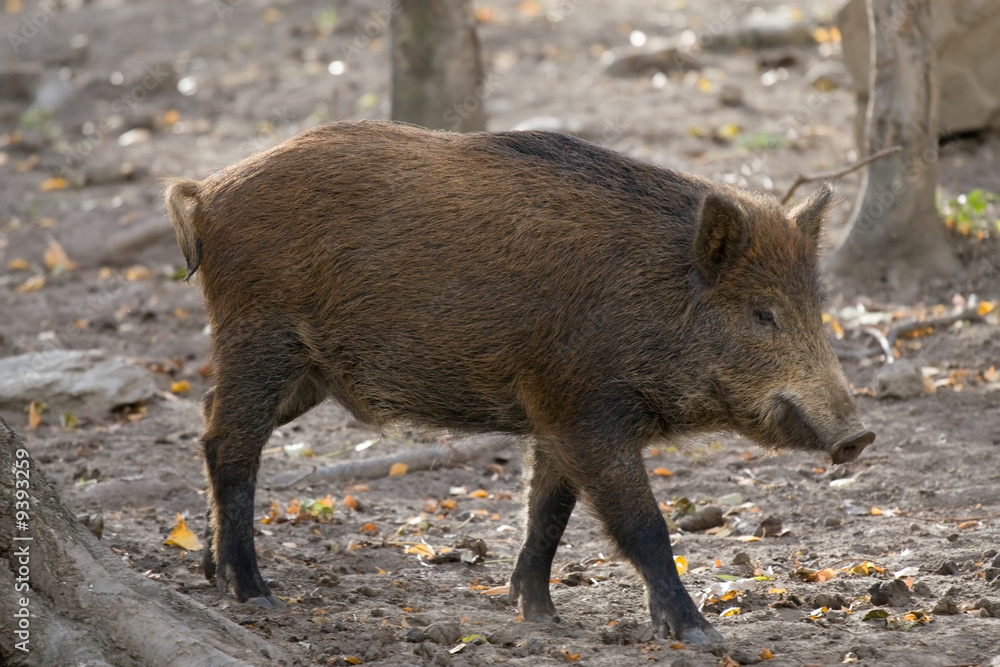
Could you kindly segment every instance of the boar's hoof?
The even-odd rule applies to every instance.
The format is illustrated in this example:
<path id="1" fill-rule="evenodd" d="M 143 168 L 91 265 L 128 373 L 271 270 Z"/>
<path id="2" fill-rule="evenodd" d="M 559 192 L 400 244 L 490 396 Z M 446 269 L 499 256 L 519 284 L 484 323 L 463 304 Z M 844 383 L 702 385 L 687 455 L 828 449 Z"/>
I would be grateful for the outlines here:
<path id="1" fill-rule="evenodd" d="M 267 596 L 261 596 L 250 598 L 246 601 L 249 604 L 261 607 L 267 609 L 282 609 L 286 608 L 286 604 L 275 595 L 272 594 Z"/>
<path id="2" fill-rule="evenodd" d="M 836 444 L 831 453 L 833 463 L 838 464 L 845 463 L 856 459 L 864 449 L 874 441 L 876 436 L 873 432 L 866 430 L 842 441 Z"/>
<path id="3" fill-rule="evenodd" d="M 712 646 L 724 644 L 724 638 L 718 631 L 706 622 L 704 626 L 694 626 L 686 628 L 677 632 L 671 633 L 666 625 L 661 625 L 660 630 L 657 635 L 659 639 L 669 638 L 672 634 L 684 644 L 690 646 Z"/>

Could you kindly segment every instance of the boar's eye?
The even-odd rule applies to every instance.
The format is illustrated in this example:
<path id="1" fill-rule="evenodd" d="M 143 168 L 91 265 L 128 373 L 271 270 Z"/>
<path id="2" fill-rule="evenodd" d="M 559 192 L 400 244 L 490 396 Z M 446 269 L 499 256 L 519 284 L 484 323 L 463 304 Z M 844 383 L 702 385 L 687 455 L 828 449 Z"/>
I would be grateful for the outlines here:
<path id="1" fill-rule="evenodd" d="M 764 325 L 776 326 L 776 322 L 772 311 L 765 309 L 756 309 L 753 314 L 757 322 Z"/>

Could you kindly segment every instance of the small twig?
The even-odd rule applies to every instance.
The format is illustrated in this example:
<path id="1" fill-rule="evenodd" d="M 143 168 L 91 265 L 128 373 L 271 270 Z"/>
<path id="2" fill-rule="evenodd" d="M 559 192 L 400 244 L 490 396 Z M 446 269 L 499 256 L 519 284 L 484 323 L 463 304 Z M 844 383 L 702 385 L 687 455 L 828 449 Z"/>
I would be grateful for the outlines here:
<path id="1" fill-rule="evenodd" d="M 939 523 L 964 523 L 974 521 L 981 521 L 1000 517 L 1000 513 L 996 513 L 972 517 L 960 518 L 950 518 L 946 517 L 942 518 L 924 517 L 913 515 L 904 512 L 898 511 L 894 515 L 916 520 Z"/>
<path id="2" fill-rule="evenodd" d="M 861 331 L 873 337 L 879 344 L 886 359 L 886 363 L 891 365 L 895 360 L 892 351 L 892 346 L 886 337 L 882 334 L 880 330 L 874 327 L 863 327 Z"/>
<path id="3" fill-rule="evenodd" d="M 874 153 L 844 168 L 834 171 L 811 174 L 800 174 L 780 202 L 785 205 L 791 198 L 796 189 L 803 184 L 819 180 L 830 180 L 842 177 L 867 165 L 872 162 L 896 153 L 902 151 L 903 147 L 898 145 Z"/>
<path id="4" fill-rule="evenodd" d="M 969 308 L 957 314 L 934 319 L 913 321 L 890 329 L 886 336 L 887 342 L 890 347 L 894 346 L 898 339 L 906 334 L 926 328 L 935 328 L 949 326 L 957 322 L 967 320 L 971 322 L 983 321 L 982 315 L 980 315 L 977 308 Z"/>
<path id="5" fill-rule="evenodd" d="M 317 467 L 314 466 L 311 470 L 305 472 L 283 483 L 274 486 L 274 490 L 285 490 L 303 481 L 312 475 L 317 471 Z"/>

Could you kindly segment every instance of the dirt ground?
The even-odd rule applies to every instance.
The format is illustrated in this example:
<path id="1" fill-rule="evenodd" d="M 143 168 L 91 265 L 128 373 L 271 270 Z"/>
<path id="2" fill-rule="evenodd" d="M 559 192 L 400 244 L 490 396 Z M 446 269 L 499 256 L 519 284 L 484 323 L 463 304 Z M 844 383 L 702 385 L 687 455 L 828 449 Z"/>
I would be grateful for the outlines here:
<path id="1" fill-rule="evenodd" d="M 265 453 L 256 502 L 259 518 L 305 499 L 332 498 L 333 512 L 322 519 L 259 522 L 257 544 L 262 570 L 289 608 L 269 613 L 220 595 L 201 575 L 200 554 L 163 545 L 180 512 L 198 535 L 204 528 L 198 399 L 211 383 L 203 374 L 210 353 L 199 287 L 176 279 L 182 261 L 163 213 L 158 179 L 173 174 L 198 178 L 326 119 L 388 117 L 387 4 L 383 2 L 131 1 L 62 2 L 54 11 L 8 1 L 0 22 L 4 63 L 39 63 L 51 115 L 29 109 L 30 99 L 0 98 L 0 356 L 41 350 L 99 348 L 140 359 L 157 372 L 160 394 L 147 404 L 113 415 L 81 415 L 75 429 L 63 429 L 52 413 L 30 430 L 26 414 L 4 414 L 76 511 L 104 514 L 103 541 L 138 572 L 175 588 L 275 643 L 285 654 L 282 664 L 609 665 L 656 663 L 697 666 L 765 663 L 776 665 L 989 665 L 1000 653 L 1000 383 L 1000 339 L 995 315 L 901 343 L 900 351 L 924 369 L 937 390 L 909 400 L 879 400 L 871 396 L 879 354 L 848 303 L 832 303 L 830 313 L 848 332 L 834 343 L 877 440 L 859 460 L 839 467 L 803 453 L 767 454 L 734 437 L 664 443 L 647 456 L 652 483 L 668 517 L 688 504 L 722 506 L 727 525 L 710 531 L 674 532 L 675 552 L 687 558 L 684 582 L 728 641 L 728 655 L 700 652 L 653 638 L 640 580 L 628 564 L 613 560 L 595 519 L 581 510 L 572 519 L 555 561 L 552 591 L 563 622 L 549 627 L 520 622 L 503 593 L 522 536 L 519 496 L 520 453 L 515 445 L 461 466 L 371 480 L 324 483 L 312 476 L 288 486 L 269 481 L 277 475 L 421 446 L 412 432 L 354 451 L 374 435 L 333 404 L 325 404 L 275 433 Z M 779 195 L 799 174 L 836 168 L 852 161 L 854 101 L 836 42 L 752 51 L 704 51 L 695 74 L 605 76 L 605 50 L 689 31 L 697 38 L 715 21 L 736 24 L 755 12 L 792 12 L 782 4 L 632 0 L 513 2 L 480 3 L 480 34 L 489 75 L 481 93 L 494 129 L 553 124 L 637 157 Z M 932 286 L 923 304 L 867 305 L 889 324 L 967 304 L 971 295 L 997 303 L 1000 249 L 990 241 L 955 241 L 969 267 L 955 284 Z M 948 196 L 978 188 L 1000 191 L 995 138 L 951 142 L 943 150 L 939 179 Z M 462 560 L 430 564 L 429 554 L 478 540 L 486 546 L 484 558 Z M 837 240 L 861 179 L 856 173 L 842 180 L 832 236 Z M 838 3 L 798 2 L 804 21 L 827 28 Z M 42 256 L 54 238 L 77 265 L 69 271 L 46 271 Z M 726 84 L 742 88 L 742 105 L 724 106 L 719 95 Z M 778 534 L 751 539 L 764 518 L 781 521 Z M 836 86 L 824 92 L 809 84 L 824 67 Z M 42 25 L 31 32 L 23 21 L 42 11 Z M 40 274 L 46 279 L 41 289 L 19 289 Z M 291 456 L 301 442 L 315 457 Z M 172 385 L 183 380 L 191 390 L 173 394 Z"/>

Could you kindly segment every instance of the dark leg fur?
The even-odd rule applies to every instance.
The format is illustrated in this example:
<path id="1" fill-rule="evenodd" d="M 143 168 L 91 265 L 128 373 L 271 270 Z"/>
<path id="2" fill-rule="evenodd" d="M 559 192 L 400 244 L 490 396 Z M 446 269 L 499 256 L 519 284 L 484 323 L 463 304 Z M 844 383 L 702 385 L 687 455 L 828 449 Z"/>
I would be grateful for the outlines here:
<path id="1" fill-rule="evenodd" d="M 534 454 L 528 501 L 528 521 L 526 538 L 519 554 L 510 582 L 509 601 L 514 605 L 520 597 L 523 619 L 530 622 L 559 621 L 557 613 L 550 596 L 549 583 L 552 562 L 561 538 L 576 502 L 577 491 L 545 452 L 538 450 Z"/>
<path id="2" fill-rule="evenodd" d="M 219 382 L 203 399 L 206 423 L 206 430 L 202 439 L 209 490 L 208 510 L 210 547 L 203 564 L 206 577 L 216 576 L 220 589 L 225 593 L 231 586 L 238 599 L 268 607 L 283 605 L 279 599 L 271 594 L 259 571 L 254 546 L 254 496 L 261 451 L 278 421 L 286 422 L 315 405 L 317 396 L 301 390 L 305 368 L 295 361 L 293 339 L 276 332 L 258 333 L 239 340 L 219 336 L 215 339 L 226 341 L 216 349 L 216 372 Z"/>
<path id="3" fill-rule="evenodd" d="M 634 564 L 646 582 L 652 619 L 660 637 L 670 633 L 682 641 L 692 644 L 722 643 L 722 637 L 700 613 L 679 578 L 674 561 L 667 526 L 651 490 L 640 450 L 636 448 L 621 448 L 612 462 L 605 453 L 601 456 L 596 449 L 574 448 L 581 471 L 585 473 L 582 484 L 589 503 L 603 521 L 606 529 L 622 555 Z"/>

